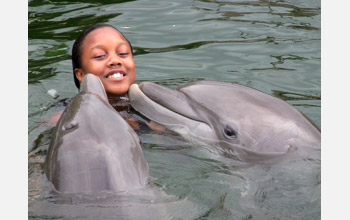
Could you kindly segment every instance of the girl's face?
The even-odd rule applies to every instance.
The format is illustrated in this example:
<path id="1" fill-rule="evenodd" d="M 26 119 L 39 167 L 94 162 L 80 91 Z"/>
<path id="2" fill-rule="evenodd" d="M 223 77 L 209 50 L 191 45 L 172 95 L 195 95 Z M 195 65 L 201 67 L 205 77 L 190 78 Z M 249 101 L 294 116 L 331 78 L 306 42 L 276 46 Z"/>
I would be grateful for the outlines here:
<path id="1" fill-rule="evenodd" d="M 82 45 L 81 64 L 82 68 L 77 68 L 74 70 L 76 76 L 79 80 L 81 82 L 85 74 L 91 73 L 99 77 L 104 86 L 106 92 L 109 97 L 122 95 L 127 92 L 131 84 L 133 84 L 135 80 L 135 67 L 131 49 L 128 43 L 120 33 L 114 29 L 109 27 L 103 27 L 92 31 L 85 38 Z"/>

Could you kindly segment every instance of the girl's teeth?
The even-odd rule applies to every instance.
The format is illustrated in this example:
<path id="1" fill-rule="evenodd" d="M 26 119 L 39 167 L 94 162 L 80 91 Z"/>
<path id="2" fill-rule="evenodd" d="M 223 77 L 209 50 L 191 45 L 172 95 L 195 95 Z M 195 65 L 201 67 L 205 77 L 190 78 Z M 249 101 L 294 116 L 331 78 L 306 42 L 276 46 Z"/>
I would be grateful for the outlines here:
<path id="1" fill-rule="evenodd" d="M 122 74 L 118 73 L 114 73 L 114 74 L 108 76 L 108 78 L 117 78 L 122 77 Z"/>

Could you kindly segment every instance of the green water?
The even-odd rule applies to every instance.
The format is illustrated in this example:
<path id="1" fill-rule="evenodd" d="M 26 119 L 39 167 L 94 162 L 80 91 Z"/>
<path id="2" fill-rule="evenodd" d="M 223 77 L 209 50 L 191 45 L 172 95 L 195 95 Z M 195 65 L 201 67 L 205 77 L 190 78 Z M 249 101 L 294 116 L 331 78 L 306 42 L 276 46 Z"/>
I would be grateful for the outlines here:
<path id="1" fill-rule="evenodd" d="M 307 150 L 300 153 L 303 159 L 283 162 L 277 166 L 251 166 L 247 167 L 203 149 L 185 146 L 167 146 L 148 144 L 143 146 L 146 159 L 150 166 L 151 184 L 150 189 L 152 196 L 144 192 L 133 196 L 117 195 L 120 199 L 104 194 L 103 200 L 93 201 L 86 199 L 67 200 L 52 195 L 49 184 L 43 174 L 42 167 L 51 134 L 50 128 L 43 121 L 62 108 L 59 102 L 78 94 L 73 81 L 70 54 L 72 45 L 79 32 L 88 26 L 97 22 L 105 22 L 113 25 L 123 32 L 135 48 L 136 82 L 153 81 L 172 88 L 201 79 L 232 81 L 250 86 L 285 100 L 303 112 L 319 126 L 321 121 L 321 106 L 320 65 L 321 61 L 320 10 L 321 3 L 317 0 L 279 1 L 146 1 L 48 1 L 30 0 L 28 4 L 28 151 L 30 155 L 28 167 L 29 186 L 29 219 L 36 219 L 241 219 L 320 219 L 320 150 Z M 58 91 L 58 98 L 53 98 L 46 93 L 52 88 Z M 134 209 L 139 210 L 136 215 Z"/>

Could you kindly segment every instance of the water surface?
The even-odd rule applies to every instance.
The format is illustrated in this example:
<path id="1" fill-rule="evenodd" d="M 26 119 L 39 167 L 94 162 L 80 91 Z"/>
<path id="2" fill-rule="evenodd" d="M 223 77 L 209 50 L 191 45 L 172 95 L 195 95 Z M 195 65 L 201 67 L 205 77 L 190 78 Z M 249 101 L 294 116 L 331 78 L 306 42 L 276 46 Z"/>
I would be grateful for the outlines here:
<path id="1" fill-rule="evenodd" d="M 62 197 L 53 193 L 42 169 L 52 130 L 44 122 L 50 115 L 64 108 L 63 102 L 78 93 L 73 81 L 70 56 L 72 44 L 82 29 L 97 22 L 105 22 L 113 25 L 123 32 L 134 47 L 137 82 L 150 81 L 172 88 L 201 79 L 209 79 L 239 82 L 285 100 L 300 110 L 320 126 L 321 89 L 320 84 L 320 0 L 278 1 L 169 1 L 101 1 L 79 0 L 70 2 L 57 0 L 49 1 L 30 0 L 28 4 L 28 81 L 28 135 L 29 219 L 36 219 L 230 219 L 320 219 L 320 149 L 307 147 L 297 152 L 288 159 L 272 166 L 253 165 L 238 163 L 200 146 L 191 146 L 183 142 L 163 142 L 153 143 L 158 134 L 141 136 L 145 142 L 143 146 L 146 159 L 150 167 L 150 185 L 141 191 L 115 194 L 106 192 L 99 195 Z M 59 97 L 53 98 L 46 92 L 51 89 L 57 90 Z"/>

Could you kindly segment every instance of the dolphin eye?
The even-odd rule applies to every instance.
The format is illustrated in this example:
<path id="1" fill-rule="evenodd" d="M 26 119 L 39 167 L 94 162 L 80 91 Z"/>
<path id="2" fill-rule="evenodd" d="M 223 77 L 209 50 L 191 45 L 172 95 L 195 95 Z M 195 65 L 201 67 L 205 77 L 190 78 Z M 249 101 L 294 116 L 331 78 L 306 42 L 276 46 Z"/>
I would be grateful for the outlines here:
<path id="1" fill-rule="evenodd" d="M 226 125 L 224 129 L 224 133 L 226 137 L 231 138 L 236 138 L 237 136 L 237 134 L 235 130 L 231 127 L 227 125 Z"/>

